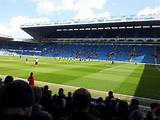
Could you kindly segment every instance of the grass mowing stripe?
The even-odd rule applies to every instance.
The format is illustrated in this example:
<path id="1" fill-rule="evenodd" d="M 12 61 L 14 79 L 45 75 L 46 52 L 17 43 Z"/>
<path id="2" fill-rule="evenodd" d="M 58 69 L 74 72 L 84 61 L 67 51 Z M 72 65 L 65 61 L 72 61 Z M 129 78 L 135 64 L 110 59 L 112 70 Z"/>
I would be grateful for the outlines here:
<path id="1" fill-rule="evenodd" d="M 139 65 L 136 65 L 136 67 L 131 71 L 133 72 L 129 72 L 131 73 L 127 76 L 126 77 L 123 81 L 115 90 L 115 92 L 119 91 L 120 94 L 124 94 L 124 93 L 128 95 L 134 95 L 135 93 L 136 88 L 137 90 L 137 85 L 139 84 L 140 78 L 143 72 L 143 69 L 138 69 L 143 66 Z"/>
<path id="2" fill-rule="evenodd" d="M 119 76 L 115 76 L 117 77 L 117 81 L 115 80 L 116 79 L 115 77 L 113 73 L 112 74 L 108 73 L 108 72 L 116 69 L 122 66 L 122 65 L 125 66 L 122 64 L 120 64 L 116 66 L 112 65 L 111 66 L 113 67 L 109 68 L 106 68 L 101 71 L 97 72 L 98 73 L 89 74 L 88 76 L 84 76 L 80 78 L 75 79 L 77 80 L 72 80 L 70 83 L 70 81 L 64 84 L 74 85 L 75 86 L 79 86 L 79 85 L 84 87 L 91 88 L 91 87 L 98 90 L 110 90 L 108 89 L 112 90 L 118 86 L 120 83 L 121 85 L 121 81 L 119 80 L 120 78 Z M 124 75 L 123 77 L 120 79 L 124 79 Z M 114 80 L 113 81 L 113 77 L 115 78 Z"/>
<path id="3" fill-rule="evenodd" d="M 0 74 L 5 75 L 12 75 L 17 77 L 24 78 L 26 79 L 31 71 L 33 71 L 35 75 L 37 80 L 42 81 L 46 81 L 46 82 L 63 84 L 77 86 L 82 87 L 86 87 L 92 89 L 105 91 L 108 90 L 113 90 L 117 92 L 117 93 L 121 93 L 126 94 L 159 99 L 160 90 L 159 86 L 160 72 L 155 66 L 146 65 L 144 70 L 144 65 L 136 65 L 123 63 L 119 63 L 115 62 L 115 64 L 111 65 L 112 64 L 106 62 L 92 61 L 88 62 L 87 60 L 86 62 L 72 61 L 68 62 L 67 60 L 59 60 L 51 58 L 39 58 L 40 65 L 36 66 L 34 64 L 34 57 L 28 57 L 29 61 L 28 63 L 25 63 L 25 57 L 21 57 L 23 58 L 21 59 L 18 57 L 9 57 L 5 56 L 5 57 L 1 56 L 0 59 Z M 151 94 L 149 93 L 154 92 Z"/>

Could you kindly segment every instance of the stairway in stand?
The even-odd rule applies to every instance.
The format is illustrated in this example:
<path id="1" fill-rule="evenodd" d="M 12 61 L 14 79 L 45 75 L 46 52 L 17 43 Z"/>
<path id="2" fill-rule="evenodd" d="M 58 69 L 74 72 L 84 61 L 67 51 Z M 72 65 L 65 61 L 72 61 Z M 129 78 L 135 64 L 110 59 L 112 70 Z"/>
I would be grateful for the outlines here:
<path id="1" fill-rule="evenodd" d="M 154 56 L 153 54 L 154 59 L 154 63 L 157 64 L 158 62 L 158 50 L 156 45 L 154 48 Z"/>

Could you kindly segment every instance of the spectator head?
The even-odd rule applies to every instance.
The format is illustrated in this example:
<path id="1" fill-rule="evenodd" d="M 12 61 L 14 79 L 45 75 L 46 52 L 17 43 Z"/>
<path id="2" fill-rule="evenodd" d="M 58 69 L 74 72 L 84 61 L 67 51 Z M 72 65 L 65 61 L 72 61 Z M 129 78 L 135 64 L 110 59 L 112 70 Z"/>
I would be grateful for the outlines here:
<path id="1" fill-rule="evenodd" d="M 63 88 L 59 88 L 58 94 L 62 94 L 64 91 L 64 89 Z"/>
<path id="2" fill-rule="evenodd" d="M 88 112 L 91 99 L 91 95 L 89 91 L 83 88 L 80 88 L 76 90 L 73 94 L 73 100 L 77 111 L 84 112 Z"/>
<path id="3" fill-rule="evenodd" d="M 139 101 L 136 99 L 132 99 L 130 105 L 131 107 L 136 108 L 139 106 Z"/>
<path id="4" fill-rule="evenodd" d="M 64 98 L 65 97 L 64 93 L 64 89 L 63 88 L 59 88 L 58 95 L 59 97 Z"/>
<path id="5" fill-rule="evenodd" d="M 30 76 L 33 76 L 33 72 L 32 73 L 31 71 Z"/>
<path id="6" fill-rule="evenodd" d="M 49 89 L 48 85 L 45 85 L 44 88 L 44 90 L 48 90 Z"/>
<path id="7" fill-rule="evenodd" d="M 127 102 L 123 100 L 119 100 L 117 104 L 117 111 L 119 112 L 122 111 L 120 112 L 124 111 L 127 111 L 128 109 L 128 103 Z"/>
<path id="8" fill-rule="evenodd" d="M 72 92 L 68 92 L 68 97 L 72 97 Z"/>
<path id="9" fill-rule="evenodd" d="M 38 104 L 40 102 L 42 95 L 42 89 L 39 87 L 35 86 L 33 89 L 35 97 L 35 104 Z"/>
<path id="10" fill-rule="evenodd" d="M 13 81 L 15 79 L 11 76 L 6 76 L 4 82 L 5 84 L 9 84 L 8 83 Z"/>
<path id="11" fill-rule="evenodd" d="M 96 102 L 98 103 L 96 104 L 101 104 L 103 102 L 103 98 L 101 97 L 99 97 Z"/>
<path id="12" fill-rule="evenodd" d="M 108 93 L 108 97 L 111 98 L 113 98 L 113 91 L 109 91 Z"/>
<path id="13" fill-rule="evenodd" d="M 1 113 L 5 115 L 11 114 L 12 115 L 21 115 L 30 116 L 32 110 L 32 106 L 34 102 L 34 94 L 32 89 L 27 82 L 20 80 L 17 80 L 13 81 L 9 83 L 8 84 L 3 86 L 3 88 L 1 88 L 0 101 L 0 103 Z"/>

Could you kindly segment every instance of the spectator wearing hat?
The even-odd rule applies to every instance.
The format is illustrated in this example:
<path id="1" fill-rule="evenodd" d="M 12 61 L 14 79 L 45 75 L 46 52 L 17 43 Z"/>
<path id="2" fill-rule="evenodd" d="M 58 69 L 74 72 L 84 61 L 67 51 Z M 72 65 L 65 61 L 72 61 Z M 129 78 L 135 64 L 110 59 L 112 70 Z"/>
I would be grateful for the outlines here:
<path id="1" fill-rule="evenodd" d="M 0 93 L 0 120 L 29 120 L 31 115 L 32 110 L 32 106 L 34 102 L 34 95 L 33 91 L 31 87 L 27 82 L 21 80 L 18 80 L 10 82 L 2 87 L 1 86 Z"/>

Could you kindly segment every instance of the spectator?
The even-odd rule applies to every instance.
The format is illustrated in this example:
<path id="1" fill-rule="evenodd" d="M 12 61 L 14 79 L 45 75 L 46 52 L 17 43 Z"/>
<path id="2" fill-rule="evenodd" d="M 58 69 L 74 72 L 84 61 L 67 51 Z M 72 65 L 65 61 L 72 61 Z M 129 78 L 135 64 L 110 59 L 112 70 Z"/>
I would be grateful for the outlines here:
<path id="1" fill-rule="evenodd" d="M 104 113 L 104 115 L 103 119 L 107 120 L 105 119 L 109 120 L 113 120 L 111 119 L 116 116 L 116 108 L 118 100 L 116 99 L 113 99 L 109 100 L 109 102 L 105 105 L 105 109 L 103 115 Z"/>
<path id="2" fill-rule="evenodd" d="M 35 102 L 33 106 L 31 118 L 33 119 L 31 120 L 53 120 L 52 115 L 51 117 L 51 113 L 50 115 L 47 111 L 44 111 L 42 107 L 39 103 L 42 96 L 42 93 L 41 88 L 37 87 L 35 87 L 33 88 L 35 97 Z"/>
<path id="3" fill-rule="evenodd" d="M 64 93 L 64 89 L 62 88 L 60 88 L 58 92 L 58 94 L 57 103 L 60 107 L 65 108 L 66 104 L 65 94 Z"/>
<path id="4" fill-rule="evenodd" d="M 159 106 L 155 108 L 152 113 L 153 115 L 153 120 L 160 120 L 160 106 Z"/>
<path id="5" fill-rule="evenodd" d="M 71 92 L 68 92 L 68 96 L 66 98 L 66 102 L 67 104 L 71 102 L 72 102 L 73 99 L 72 94 Z"/>
<path id="6" fill-rule="evenodd" d="M 65 114 L 70 114 L 74 111 L 73 98 L 72 93 L 70 92 L 68 92 L 68 96 L 66 97 L 66 101 Z"/>
<path id="7" fill-rule="evenodd" d="M 128 103 L 127 102 L 123 100 L 119 100 L 116 107 L 116 116 L 112 117 L 115 118 L 112 120 L 128 120 Z"/>
<path id="8" fill-rule="evenodd" d="M 109 90 L 108 95 L 105 99 L 105 101 L 109 101 L 114 98 L 113 92 L 111 90 L 110 92 Z"/>
<path id="9" fill-rule="evenodd" d="M 2 86 L 3 82 L 2 83 L 2 78 L 0 76 L 0 88 Z"/>
<path id="10" fill-rule="evenodd" d="M 55 93 L 52 97 L 51 110 L 50 114 L 51 112 L 52 116 L 54 116 L 54 119 L 56 120 L 60 118 L 59 112 L 60 114 L 59 108 L 60 107 L 56 104 L 58 95 L 56 94 Z"/>
<path id="11" fill-rule="evenodd" d="M 56 103 L 57 107 L 57 118 L 61 118 L 61 117 L 65 116 L 66 112 L 65 114 L 66 105 L 66 101 L 65 97 L 64 90 L 63 88 L 59 88 L 57 99 Z"/>
<path id="12" fill-rule="evenodd" d="M 154 109 L 160 106 L 158 103 L 153 103 L 150 105 L 151 111 L 149 111 L 147 112 L 145 120 L 153 120 L 153 113 Z"/>
<path id="13" fill-rule="evenodd" d="M 8 84 L 8 83 L 13 81 L 15 79 L 11 76 L 6 76 L 4 82 L 4 84 Z"/>
<path id="14" fill-rule="evenodd" d="M 99 120 L 99 119 L 95 117 L 88 113 L 91 100 L 91 95 L 86 89 L 82 88 L 78 89 L 73 93 L 73 100 L 75 107 L 75 113 L 74 113 L 71 115 L 61 119 L 62 120 Z"/>
<path id="15" fill-rule="evenodd" d="M 64 98 L 65 97 L 64 90 L 63 88 L 59 88 L 58 95 L 60 97 Z"/>
<path id="16" fill-rule="evenodd" d="M 103 115 L 105 119 L 111 119 L 113 115 L 114 116 L 116 112 L 116 106 L 117 102 L 116 99 L 115 99 L 112 91 L 109 91 L 108 94 L 105 99 L 105 109 L 103 114 L 105 115 Z"/>
<path id="17" fill-rule="evenodd" d="M 43 94 L 44 94 L 50 97 L 51 98 L 52 91 L 50 89 L 49 91 L 49 86 L 47 85 L 45 85 L 43 89 Z"/>
<path id="18" fill-rule="evenodd" d="M 35 77 L 34 76 L 32 71 L 30 74 L 30 75 L 27 80 L 29 81 L 29 85 L 34 86 Z"/>
<path id="19" fill-rule="evenodd" d="M 52 93 L 49 89 L 48 85 L 45 85 L 42 91 L 42 97 L 40 103 L 47 111 L 50 111 L 50 109 L 52 101 L 51 100 L 52 96 L 51 95 Z"/>
<path id="20" fill-rule="evenodd" d="M 92 106 L 91 104 L 91 108 L 89 112 L 95 116 L 102 119 L 104 115 L 103 114 L 105 106 L 104 102 L 102 97 L 98 97 L 100 98 L 94 100 L 92 99 L 93 102 L 91 102 Z"/>
<path id="21" fill-rule="evenodd" d="M 0 120 L 29 120 L 31 115 L 32 110 L 32 106 L 34 102 L 34 94 L 32 88 L 24 81 L 20 80 L 16 80 L 16 81 L 9 82 L 8 84 L 3 86 L 0 91 Z"/>
<path id="22" fill-rule="evenodd" d="M 144 115 L 142 111 L 140 110 L 139 105 L 139 101 L 136 99 L 132 99 L 131 102 L 129 109 L 130 111 L 129 120 L 144 120 Z"/>

